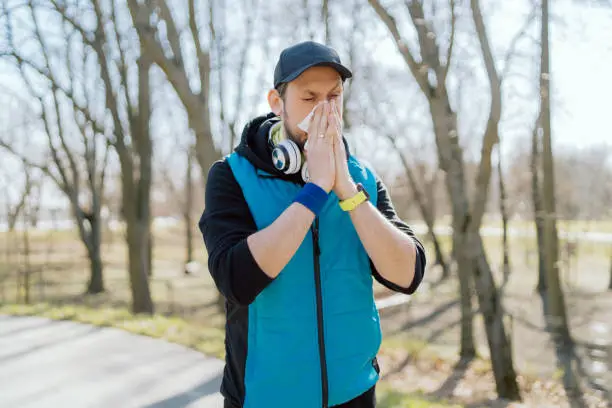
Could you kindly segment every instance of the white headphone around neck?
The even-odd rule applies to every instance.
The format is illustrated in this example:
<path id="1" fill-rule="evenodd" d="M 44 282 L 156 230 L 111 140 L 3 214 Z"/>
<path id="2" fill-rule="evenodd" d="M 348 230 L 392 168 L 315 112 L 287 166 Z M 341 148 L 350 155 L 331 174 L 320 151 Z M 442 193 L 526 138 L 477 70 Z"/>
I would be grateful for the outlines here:
<path id="1" fill-rule="evenodd" d="M 275 145 L 272 151 L 272 162 L 275 168 L 285 174 L 295 174 L 301 171 L 301 177 L 304 182 L 308 182 L 310 179 L 307 162 L 303 161 L 302 154 L 296 143 L 286 138 Z M 269 140 L 272 141 L 272 132 L 274 125 L 270 128 L 269 135 Z"/>

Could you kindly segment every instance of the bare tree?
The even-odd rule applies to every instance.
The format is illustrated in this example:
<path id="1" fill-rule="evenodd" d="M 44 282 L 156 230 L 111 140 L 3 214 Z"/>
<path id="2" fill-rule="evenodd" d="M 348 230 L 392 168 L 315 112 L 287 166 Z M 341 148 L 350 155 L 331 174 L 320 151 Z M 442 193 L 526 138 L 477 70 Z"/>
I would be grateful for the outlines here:
<path id="1" fill-rule="evenodd" d="M 322 0 L 321 7 L 321 19 L 324 25 L 324 37 L 323 41 L 326 45 L 330 43 L 330 33 L 331 29 L 330 26 L 330 22 L 331 18 L 330 17 L 329 0 Z"/>
<path id="2" fill-rule="evenodd" d="M 580 406 L 584 406 L 579 385 L 577 381 L 572 362 L 576 357 L 573 340 L 570 335 L 566 313 L 564 294 L 561 286 L 559 270 L 559 246 L 556 220 L 554 163 L 552 148 L 551 112 L 550 101 L 550 79 L 549 12 L 549 5 L 548 0 L 541 0 L 541 42 L 540 85 L 540 122 L 542 137 L 543 203 L 543 241 L 545 250 L 546 296 L 542 299 L 544 315 L 548 328 L 552 335 L 556 350 L 558 363 L 563 370 L 563 384 L 569 399 L 575 402 Z"/>
<path id="3" fill-rule="evenodd" d="M 42 28 L 39 15 L 33 3 L 28 2 L 27 13 L 33 25 L 33 36 L 36 40 L 42 63 L 27 55 L 13 42 L 13 25 L 17 23 L 13 19 L 13 11 L 8 11 L 5 29 L 10 48 L 5 56 L 15 61 L 21 76 L 32 98 L 37 101 L 41 121 L 45 132 L 48 157 L 41 161 L 33 161 L 31 152 L 18 148 L 15 140 L 0 140 L 0 146 L 20 157 L 28 166 L 40 169 L 64 194 L 68 200 L 79 232 L 79 236 L 86 249 L 90 263 L 90 277 L 85 293 L 99 293 L 104 291 L 103 268 L 100 248 L 101 244 L 101 205 L 108 152 L 107 142 L 100 143 L 95 125 L 84 117 L 83 111 L 90 109 L 92 105 L 86 83 L 89 77 L 86 64 L 81 64 L 81 73 L 74 72 L 74 49 L 70 40 L 71 36 L 64 25 L 61 33 L 67 44 L 65 53 L 61 55 L 52 52 Z M 42 89 L 29 73 L 33 71 L 50 86 Z M 67 88 L 63 88 L 61 78 L 66 74 L 70 81 Z M 57 58 L 63 58 L 61 69 L 51 62 Z M 81 92 L 86 101 L 80 101 L 76 94 Z"/>
<path id="4" fill-rule="evenodd" d="M 246 11 L 244 25 L 246 34 L 240 47 L 236 47 L 235 41 L 227 35 L 228 30 L 225 23 L 226 7 L 220 2 L 218 11 L 210 4 L 210 17 L 213 22 L 209 24 L 211 40 L 215 46 L 215 68 L 218 80 L 217 84 L 219 108 L 219 120 L 223 130 L 227 129 L 229 133 L 229 150 L 231 151 L 237 144 L 239 132 L 239 121 L 244 109 L 247 96 L 245 92 L 245 78 L 249 52 L 252 47 L 256 32 L 254 25 L 259 16 L 259 11 L 256 5 L 256 0 L 243 0 L 242 8 Z M 234 98 L 228 103 L 226 95 L 229 82 L 235 90 Z M 233 81 L 226 80 L 224 74 L 230 72 L 233 66 L 237 66 Z M 229 49 L 238 49 L 234 58 L 228 62 L 228 53 Z M 227 113 L 229 107 L 233 114 Z"/>
<path id="5" fill-rule="evenodd" d="M 210 102 L 211 44 L 212 44 L 210 31 L 214 30 L 212 18 L 213 8 L 212 0 L 208 2 L 208 19 L 209 35 L 203 35 L 198 19 L 195 0 L 188 0 L 188 26 L 182 38 L 189 39 L 195 48 L 199 88 L 192 88 L 181 40 L 181 34 L 176 23 L 176 18 L 166 0 L 158 0 L 151 2 L 143 2 L 136 0 L 128 0 L 127 4 L 135 27 L 142 45 L 143 53 L 153 63 L 160 67 L 173 87 L 186 110 L 189 124 L 195 135 L 196 157 L 201 169 L 204 184 L 210 167 L 221 155 L 221 150 L 216 147 L 211 129 Z M 209 38 L 208 45 L 203 44 L 201 40 L 204 36 Z M 163 46 L 167 43 L 168 47 Z"/>
<path id="6" fill-rule="evenodd" d="M 610 261 L 610 269 L 609 267 L 610 273 L 610 279 L 608 287 L 609 290 L 612 290 L 612 252 L 611 250 Z"/>
<path id="7" fill-rule="evenodd" d="M 440 265 L 442 272 L 442 279 L 448 278 L 450 274 L 450 267 L 442 250 L 439 238 L 434 229 L 436 220 L 434 190 L 438 177 L 438 171 L 432 171 L 428 179 L 426 166 L 419 163 L 415 157 L 409 158 L 406 153 L 406 149 L 400 148 L 400 135 L 405 136 L 404 132 L 398 132 L 402 128 L 410 127 L 393 120 L 393 128 L 388 128 L 388 124 L 382 123 L 377 119 L 384 117 L 383 111 L 384 101 L 377 99 L 378 93 L 373 89 L 374 81 L 369 81 L 369 88 L 370 101 L 365 108 L 363 116 L 367 118 L 377 118 L 369 125 L 387 139 L 397 154 L 401 164 L 413 198 L 417 205 L 419 211 L 428 228 L 428 234 L 434 247 L 436 259 L 435 264 Z M 474 344 L 472 330 L 468 329 L 464 332 L 467 337 L 464 341 L 468 344 Z M 413 152 L 417 149 L 410 147 L 408 151 Z"/>
<path id="8" fill-rule="evenodd" d="M 546 272 L 548 312 L 547 316 L 556 333 L 565 341 L 570 342 L 570 337 L 567 322 L 564 297 L 559 278 L 559 250 L 557 226 L 556 221 L 554 164 L 552 146 L 552 137 L 550 107 L 550 63 L 549 40 L 549 21 L 548 0 L 542 0 L 541 47 L 540 97 L 541 103 L 540 110 L 542 139 L 543 197 L 545 262 Z"/>
<path id="9" fill-rule="evenodd" d="M 450 66 L 456 25 L 455 2 L 450 0 L 451 30 L 449 45 L 442 61 L 438 40 L 425 16 L 421 1 L 409 1 L 405 3 L 417 34 L 420 51 L 420 61 L 416 59 L 400 33 L 395 19 L 379 0 L 368 0 L 370 4 L 391 33 L 399 51 L 422 92 L 427 99 L 433 123 L 440 167 L 446 174 L 446 186 L 452 201 L 453 223 L 453 243 L 458 263 L 461 286 L 462 298 L 471 299 L 469 286 L 465 284 L 474 278 L 481 310 L 483 314 L 498 394 L 503 398 L 520 399 L 509 340 L 503 322 L 503 311 L 479 231 L 485 209 L 491 171 L 491 152 L 498 141 L 498 126 L 501 115 L 501 82 L 496 68 L 478 1 L 472 0 L 470 4 L 474 23 L 490 86 L 491 100 L 489 116 L 482 140 L 481 157 L 476 180 L 475 194 L 470 204 L 467 194 L 463 155 L 457 128 L 457 116 L 450 103 L 446 81 Z"/>
<path id="10" fill-rule="evenodd" d="M 547 289 L 545 267 L 545 251 L 543 238 L 544 234 L 543 229 L 543 213 L 541 187 L 541 154 L 540 156 L 539 117 L 535 124 L 532 132 L 531 143 L 530 168 L 531 178 L 531 193 L 533 209 L 533 215 L 536 232 L 536 236 L 538 252 L 538 279 L 537 290 L 544 299 Z"/>
<path id="11" fill-rule="evenodd" d="M 24 211 L 29 197 L 33 189 L 37 187 L 40 183 L 40 180 L 36 180 L 32 175 L 32 171 L 31 166 L 28 166 L 27 160 L 22 158 L 25 178 L 23 187 L 19 196 L 17 203 L 12 207 L 7 199 L 7 225 L 10 232 L 14 231 L 18 220 Z M 9 187 L 8 182 L 5 188 L 7 191 Z M 4 196 L 9 196 L 7 192 Z"/>
<path id="12" fill-rule="evenodd" d="M 7 271 L 13 271 L 10 258 L 18 255 L 17 268 L 15 268 L 16 290 L 16 301 L 18 302 L 23 298 L 24 303 L 29 304 L 31 299 L 31 277 L 33 273 L 31 258 L 31 240 L 30 236 L 31 218 L 35 216 L 40 207 L 32 204 L 40 198 L 40 192 L 42 181 L 42 177 L 36 174 L 35 170 L 23 160 L 19 171 L 24 173 L 24 182 L 18 184 L 14 178 L 9 178 L 8 174 L 3 174 L 3 178 L 7 180 L 3 188 L 6 210 L 8 229 L 6 240 L 6 250 L 4 262 Z M 20 239 L 16 230 L 18 222 L 20 229 Z M 0 280 L 7 279 L 8 275 L 0 275 Z"/>
<path id="13" fill-rule="evenodd" d="M 23 300 L 25 304 L 31 304 L 31 296 L 32 276 L 35 271 L 32 265 L 31 257 L 32 249 L 30 232 L 31 224 L 31 218 L 35 216 L 36 206 L 32 206 L 32 204 L 37 198 L 31 196 L 33 189 L 29 189 L 26 199 L 24 208 L 21 214 L 23 229 L 22 228 L 23 251 L 23 261 L 18 271 L 17 289 L 20 293 L 23 288 Z M 17 299 L 19 301 L 19 295 Z"/>
<path id="14" fill-rule="evenodd" d="M 104 127 L 103 120 L 96 118 L 85 108 L 78 109 L 95 127 L 96 131 L 105 135 L 117 154 L 121 170 L 122 195 L 121 202 L 121 214 L 126 223 L 126 235 L 132 307 L 134 313 L 153 313 L 154 309 L 150 291 L 148 277 L 152 269 L 152 245 L 150 199 L 152 179 L 151 167 L 153 150 L 150 129 L 151 104 L 150 99 L 150 74 L 152 62 L 142 45 L 137 49 L 129 39 L 130 33 L 121 30 L 118 16 L 128 14 L 119 1 L 111 1 L 108 7 L 103 6 L 99 0 L 92 0 L 86 4 L 67 5 L 56 0 L 50 0 L 54 10 L 74 29 L 87 49 L 92 51 L 96 59 L 99 78 L 104 90 L 104 105 L 106 118 L 112 125 Z M 81 17 L 84 10 L 94 17 L 95 27 L 89 30 Z M 70 95 L 69 89 L 64 94 Z"/>
<path id="15" fill-rule="evenodd" d="M 448 73 L 454 40 L 456 22 L 455 5 L 451 2 L 451 35 L 444 62 L 439 55 L 439 48 L 434 35 L 428 35 L 429 30 L 422 11 L 422 5 L 417 2 L 407 2 L 406 6 L 417 31 L 421 53 L 421 62 L 417 62 L 400 33 L 395 19 L 379 1 L 368 0 L 369 2 L 392 35 L 397 47 L 423 94 L 428 99 L 430 112 L 434 125 L 434 131 L 438 154 L 439 166 L 445 174 L 446 187 L 449 192 L 453 206 L 453 253 L 458 265 L 461 307 L 461 332 L 460 355 L 463 359 L 472 359 L 475 355 L 472 324 L 472 305 L 471 274 L 476 265 L 464 255 L 469 253 L 457 247 L 461 240 L 462 225 L 460 221 L 467 218 L 469 212 L 465 182 L 462 153 L 457 139 L 456 115 L 451 108 L 446 85 L 446 77 Z M 435 83 L 431 83 L 427 76 L 428 72 L 436 76 Z"/>
<path id="16" fill-rule="evenodd" d="M 509 215 L 508 216 L 506 190 L 502 165 L 501 140 L 498 149 L 498 154 L 497 169 L 499 188 L 499 198 L 500 212 L 502 219 L 502 245 L 503 257 L 502 264 L 503 286 L 505 286 L 509 279 L 511 271 L 509 256 L 508 229 Z"/>
<path id="17" fill-rule="evenodd" d="M 170 171 L 170 166 L 166 166 L 163 173 L 163 177 L 166 185 L 170 193 L 171 199 L 179 204 L 182 217 L 184 222 L 186 242 L 186 252 L 184 273 L 188 274 L 188 266 L 193 260 L 193 228 L 194 192 L 194 181 L 193 172 L 195 153 L 194 145 L 190 145 L 182 152 L 186 158 L 185 162 L 184 183 L 177 183 Z"/>

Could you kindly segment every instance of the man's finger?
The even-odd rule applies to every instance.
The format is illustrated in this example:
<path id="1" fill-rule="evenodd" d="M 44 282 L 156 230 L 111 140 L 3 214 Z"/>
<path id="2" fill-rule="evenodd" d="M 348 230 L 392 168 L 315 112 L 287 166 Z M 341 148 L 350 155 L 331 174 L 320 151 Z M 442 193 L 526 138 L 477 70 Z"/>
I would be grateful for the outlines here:
<path id="1" fill-rule="evenodd" d="M 333 101 L 332 102 L 332 109 L 336 122 L 336 126 L 339 134 L 341 135 L 342 131 L 342 122 L 340 116 L 339 109 L 337 105 L 335 100 Z"/>
<path id="2" fill-rule="evenodd" d="M 336 126 L 337 121 L 335 116 L 332 111 L 329 118 L 328 123 L 327 133 L 326 133 L 333 143 L 335 140 L 337 136 L 337 124 Z"/>
<path id="3" fill-rule="evenodd" d="M 325 136 L 328 125 L 329 115 L 330 110 L 329 107 L 329 102 L 328 104 L 326 100 L 323 104 L 322 111 L 321 121 L 320 122 L 317 137 L 321 138 Z"/>
<path id="4" fill-rule="evenodd" d="M 310 124 L 309 127 L 308 136 L 311 137 L 316 137 L 318 133 L 319 128 L 322 114 L 322 105 L 318 104 L 315 108 L 314 114 Z"/>

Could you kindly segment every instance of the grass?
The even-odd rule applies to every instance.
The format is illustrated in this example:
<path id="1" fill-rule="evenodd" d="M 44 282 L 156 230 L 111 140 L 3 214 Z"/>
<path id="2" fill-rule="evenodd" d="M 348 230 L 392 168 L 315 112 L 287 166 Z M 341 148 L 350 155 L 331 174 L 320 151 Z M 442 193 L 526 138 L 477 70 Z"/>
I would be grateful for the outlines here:
<path id="1" fill-rule="evenodd" d="M 156 338 L 183 345 L 203 353 L 222 359 L 224 358 L 224 333 L 220 328 L 197 324 L 177 317 L 168 317 L 157 315 L 132 315 L 127 309 L 121 308 L 102 307 L 94 309 L 83 305 L 67 305 L 57 306 L 44 303 L 30 305 L 0 305 L 0 314 L 23 316 L 30 316 L 34 315 L 57 320 L 69 320 L 101 327 L 112 327 L 120 329 L 136 334 Z M 419 395 L 408 395 L 395 390 L 381 382 L 377 387 L 377 394 L 378 406 L 382 408 L 461 408 L 461 405 L 431 400 Z M 424 347 L 423 343 L 413 346 L 414 350 Z"/>
<path id="2" fill-rule="evenodd" d="M 383 384 L 382 384 L 376 388 L 377 398 L 377 407 L 384 408 L 461 408 L 464 406 L 457 404 L 453 404 L 443 401 L 434 401 L 418 394 L 408 395 L 397 391 Z"/>
<path id="3" fill-rule="evenodd" d="M 575 232 L 597 232 L 612 233 L 612 220 L 557 220 L 558 231 Z M 514 228 L 520 230 L 534 230 L 533 220 L 526 220 L 514 219 L 509 222 L 510 228 Z M 484 217 L 482 227 L 489 227 L 502 228 L 502 222 L 499 217 Z M 437 227 L 445 227 L 451 225 L 451 219 L 447 216 L 437 218 L 435 225 Z M 410 220 L 409 224 L 422 224 L 423 220 Z"/>

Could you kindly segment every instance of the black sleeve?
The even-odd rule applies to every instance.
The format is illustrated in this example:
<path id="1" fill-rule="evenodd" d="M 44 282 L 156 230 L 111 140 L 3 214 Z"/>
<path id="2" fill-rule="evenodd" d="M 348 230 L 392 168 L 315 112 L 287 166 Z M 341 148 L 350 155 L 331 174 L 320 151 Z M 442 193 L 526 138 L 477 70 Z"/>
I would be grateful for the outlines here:
<path id="1" fill-rule="evenodd" d="M 205 208 L 199 222 L 199 226 L 208 254 L 208 269 L 218 289 L 229 301 L 243 305 L 247 305 L 253 302 L 255 298 L 273 279 L 264 273 L 255 261 L 246 241 L 247 237 L 257 231 L 256 225 L 241 189 L 234 176 L 228 163 L 224 161 L 218 161 L 210 169 L 206 186 L 205 197 Z"/>
<path id="2" fill-rule="evenodd" d="M 377 208 L 394 226 L 406 234 L 413 238 L 416 245 L 417 253 L 415 265 L 415 272 L 413 280 L 409 287 L 405 288 L 387 280 L 379 274 L 371 260 L 370 261 L 373 277 L 384 286 L 394 291 L 407 294 L 411 294 L 415 292 L 418 287 L 423 280 L 426 263 L 426 257 L 423 245 L 416 237 L 412 228 L 399 218 L 395 210 L 387 190 L 381 179 L 377 177 Z"/>

